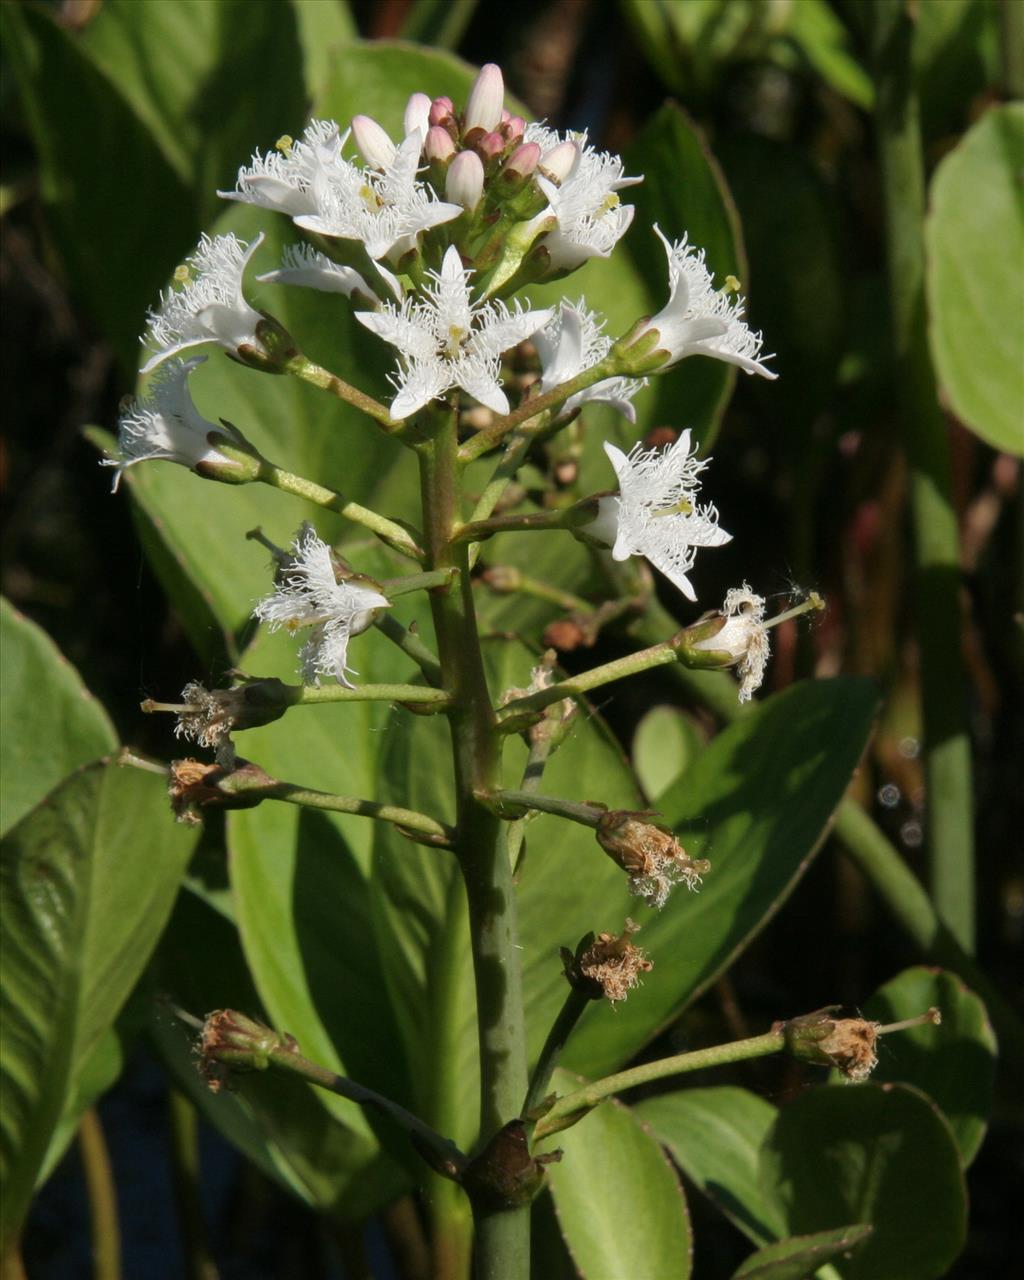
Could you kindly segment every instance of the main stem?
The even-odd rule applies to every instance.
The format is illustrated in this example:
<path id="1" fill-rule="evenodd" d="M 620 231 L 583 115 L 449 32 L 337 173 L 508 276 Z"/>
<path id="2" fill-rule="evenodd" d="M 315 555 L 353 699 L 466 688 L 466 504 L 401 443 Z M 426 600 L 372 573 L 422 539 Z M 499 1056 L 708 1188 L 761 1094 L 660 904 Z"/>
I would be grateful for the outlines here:
<path id="1" fill-rule="evenodd" d="M 527 1086 L 524 1015 L 515 894 L 501 820 L 475 798 L 500 787 L 500 744 L 485 674 L 470 582 L 467 547 L 450 542 L 460 515 L 457 484 L 457 420 L 454 412 L 447 412 L 431 442 L 419 447 L 424 525 L 428 568 L 460 568 L 458 584 L 430 592 L 444 688 L 451 700 L 447 713 L 451 732 L 457 811 L 455 850 L 465 883 L 476 987 L 481 1081 L 480 1110 L 481 1140 L 486 1140 L 518 1115 Z M 527 1280 L 529 1273 L 529 1207 L 503 1211 L 477 1202 L 473 1206 L 476 1234 L 474 1249 L 476 1280 Z"/>
<path id="2" fill-rule="evenodd" d="M 923 235 L 924 179 L 922 143 L 911 59 L 914 23 L 901 0 L 876 0 L 871 8 L 873 69 L 876 88 L 875 124 L 885 209 L 890 298 L 897 383 L 909 462 L 915 579 L 925 744 L 931 889 L 939 913 L 966 951 L 974 949 L 974 875 L 972 769 L 961 642 L 960 569 L 958 525 L 954 506 L 946 421 L 939 405 L 927 341 Z"/>

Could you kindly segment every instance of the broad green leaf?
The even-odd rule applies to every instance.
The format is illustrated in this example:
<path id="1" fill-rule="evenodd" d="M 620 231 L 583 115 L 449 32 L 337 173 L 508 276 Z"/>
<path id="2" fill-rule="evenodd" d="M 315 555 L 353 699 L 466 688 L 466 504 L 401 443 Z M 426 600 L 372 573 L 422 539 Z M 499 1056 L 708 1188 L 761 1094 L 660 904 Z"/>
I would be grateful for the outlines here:
<path id="1" fill-rule="evenodd" d="M 99 764 L 73 775 L 15 827 L 0 847 L 3 931 L 5 939 L 2 994 L 3 1055 L 3 1105 L 0 1111 L 0 1177 L 4 1186 L 2 1243 L 5 1248 L 18 1229 L 66 1097 L 119 1012 L 159 937 L 195 840 L 194 832 L 174 824 L 168 813 L 164 781 L 150 773 Z"/>
<path id="2" fill-rule="evenodd" d="M 806 1234 L 855 1222 L 871 1224 L 874 1232 L 852 1260 L 843 1264 L 844 1280 L 933 1280 L 946 1274 L 965 1243 L 966 1196 L 956 1145 L 945 1119 L 924 1095 L 906 1086 L 867 1084 L 849 1088 L 823 1086 L 811 1089 L 782 1108 L 762 1147 L 760 1168 L 763 1191 L 776 1205 L 790 1234 Z"/>
<path id="3" fill-rule="evenodd" d="M 645 795 L 655 804 L 671 783 L 675 782 L 697 757 L 704 747 L 704 740 L 693 719 L 679 708 L 668 706 L 659 706 L 651 709 L 640 722 L 633 739 L 632 750 L 633 766 Z"/>
<path id="4" fill-rule="evenodd" d="M 825 1262 L 848 1257 L 867 1240 L 872 1230 L 871 1226 L 855 1224 L 805 1236 L 792 1237 L 767 1246 L 748 1257 L 734 1273 L 732 1280 L 808 1280 Z"/>
<path id="5" fill-rule="evenodd" d="M 927 283 L 931 348 L 938 378 L 956 416 L 992 446 L 1024 457 L 1024 361 L 1024 309 L 1011 281 L 1024 254 L 1024 196 L 1019 177 L 1024 160 L 1024 104 L 1011 103 L 990 109 L 939 164 L 931 187 L 931 207 L 925 226 L 928 260 Z"/>
<path id="6" fill-rule="evenodd" d="M 331 77 L 335 60 L 341 47 L 346 43 L 357 38 L 358 32 L 347 0 L 291 0 L 304 57 L 305 83 L 309 96 L 316 100 Z"/>
<path id="7" fill-rule="evenodd" d="M 331 541 L 344 534 L 364 539 L 371 536 L 314 505 L 261 484 L 230 486 L 204 480 L 177 464 L 155 461 L 130 468 L 125 483 L 144 513 L 150 536 L 157 535 L 165 550 L 153 561 L 201 652 L 208 653 L 218 630 L 241 634 L 254 604 L 271 585 L 267 552 L 244 535 L 258 525 L 277 544 L 287 546 L 303 519 L 311 519 L 322 536 Z M 273 377 L 238 365 L 214 347 L 190 381 L 198 409 L 213 422 L 223 417 L 234 423 L 269 459 L 285 469 L 343 491 L 348 497 L 367 502 L 387 470 L 400 459 L 413 485 L 416 470 L 411 455 L 366 418 L 332 396 L 288 376 Z M 249 240 L 262 226 L 268 238 L 255 257 L 248 294 L 255 305 L 273 312 L 312 358 L 343 373 L 371 393 L 383 391 L 388 358 L 381 344 L 353 321 L 346 300 L 306 289 L 254 284 L 255 275 L 276 265 L 283 246 L 296 238 L 287 221 L 265 211 L 234 207 L 214 227 L 217 233 L 232 231 Z M 407 563 L 396 556 L 390 573 Z"/>
<path id="8" fill-rule="evenodd" d="M 157 1007 L 152 1014 L 149 1031 L 180 1088 L 220 1132 L 261 1169 L 318 1210 L 353 1220 L 375 1210 L 401 1187 L 400 1175 L 359 1121 L 361 1113 L 352 1103 L 342 1115 L 358 1123 L 356 1129 L 325 1108 L 329 1095 L 292 1077 L 273 1072 L 235 1074 L 230 1087 L 213 1094 L 197 1072 L 192 1033 L 173 1017 L 169 1009 Z M 233 922 L 189 891 L 181 895 L 157 958 L 161 984 L 176 1004 L 200 1018 L 218 1008 L 233 1008 L 267 1020 L 243 957 L 239 938 Z"/>
<path id="9" fill-rule="evenodd" d="M 205 221 L 218 207 L 217 189 L 233 189 L 235 175 L 256 147 L 265 150 L 284 132 L 298 132 L 305 108 L 302 51 L 292 4 L 253 5 L 247 0 L 168 0 L 105 0 L 80 37 L 82 51 L 117 90 L 160 147 L 167 160 L 192 191 L 198 216 Z"/>
<path id="10" fill-rule="evenodd" d="M 952 973 L 919 965 L 903 972 L 879 989 L 864 1007 L 864 1017 L 884 1023 L 915 1017 L 933 1006 L 941 1009 L 941 1025 L 927 1024 L 881 1038 L 877 1047 L 879 1062 L 871 1077 L 875 1082 L 902 1082 L 914 1085 L 932 1098 L 941 1108 L 948 1121 L 965 1167 L 972 1162 L 982 1143 L 992 1105 L 997 1051 L 996 1041 L 982 1001 Z"/>
<path id="11" fill-rule="evenodd" d="M 81 46 L 42 10 L 24 5 L 2 5 L 4 45 L 39 159 L 42 197 L 75 297 L 94 316 L 114 346 L 125 368 L 131 368 L 146 307 L 154 301 L 177 256 L 185 252 L 199 230 L 187 187 L 113 83 L 91 63 Z"/>
<path id="12" fill-rule="evenodd" d="M 652 297 L 655 311 L 668 301 L 668 275 L 665 251 L 652 228 L 655 223 L 672 242 L 685 236 L 703 250 L 718 287 L 724 287 L 727 274 L 739 277 L 747 293 L 747 265 L 739 222 L 727 183 L 701 132 L 675 103 L 666 103 L 646 126 L 626 154 L 627 172 L 644 175 L 644 183 L 628 192 L 637 214 L 627 240 L 629 251 Z M 653 399 L 652 419 L 679 428 L 690 427 L 706 450 L 713 443 L 736 381 L 736 368 L 707 356 L 689 357 L 666 374 L 655 377 L 647 394 Z M 759 286 L 755 280 L 750 296 L 756 304 Z"/>
<path id="13" fill-rule="evenodd" d="M 789 22 L 784 34 L 798 46 L 808 62 L 829 85 L 859 107 L 869 109 L 874 98 L 870 76 L 850 50 L 850 35 L 840 18 L 826 0 L 801 0 L 789 7 Z"/>
<path id="14" fill-rule="evenodd" d="M 101 704 L 88 691 L 73 668 L 45 633 L 2 598 L 0 602 L 0 682 L 4 731 L 0 739 L 0 835 L 8 830 L 67 775 L 80 766 L 116 749 L 118 736 Z"/>
<path id="15" fill-rule="evenodd" d="M 635 1115 L 664 1144 L 685 1174 L 736 1226 L 758 1245 L 773 1241 L 782 1234 L 782 1221 L 771 1200 L 764 1195 L 759 1180 L 759 1150 L 776 1117 L 776 1108 L 753 1093 L 735 1086 L 686 1089 L 642 1101 L 633 1108 Z"/>
<path id="16" fill-rule="evenodd" d="M 803 682 L 769 699 L 719 735 L 659 802 L 662 819 L 675 830 L 691 857 L 709 857 L 712 866 L 699 893 L 690 894 L 681 885 L 661 912 L 635 904 L 630 913 L 645 927 L 640 940 L 655 964 L 640 991 L 604 1020 L 592 1015 L 578 1029 L 568 1047 L 567 1063 L 596 1076 L 620 1067 L 662 1025 L 702 991 L 730 964 L 786 899 L 818 848 L 866 744 L 876 705 L 876 692 L 868 680 L 843 679 Z"/>
<path id="17" fill-rule="evenodd" d="M 562 1233 L 580 1275 L 586 1280 L 664 1280 L 685 1280 L 691 1273 L 692 1251 L 688 1213 L 682 1188 L 663 1152 L 629 1108 L 612 1099 L 594 1110 L 575 1126 L 555 1136 L 546 1146 L 562 1149 L 562 1160 L 547 1167 L 547 1176 Z M 559 1070 L 553 1081 L 553 1089 L 563 1095 L 579 1087 L 579 1079 Z"/>
<path id="18" fill-rule="evenodd" d="M 476 9 L 478 0 L 415 0 L 402 26 L 401 38 L 425 44 L 453 49 L 457 46 Z"/>

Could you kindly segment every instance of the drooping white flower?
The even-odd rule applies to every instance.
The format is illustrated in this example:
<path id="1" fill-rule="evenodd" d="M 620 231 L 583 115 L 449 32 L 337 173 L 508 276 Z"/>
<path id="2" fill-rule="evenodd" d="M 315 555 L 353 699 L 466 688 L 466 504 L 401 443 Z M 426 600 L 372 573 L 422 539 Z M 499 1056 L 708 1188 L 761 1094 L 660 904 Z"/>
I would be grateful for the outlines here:
<path id="1" fill-rule="evenodd" d="M 285 246 L 281 268 L 256 276 L 259 282 L 308 287 L 321 291 L 338 293 L 374 306 L 379 305 L 379 295 L 359 272 L 352 268 L 335 262 L 326 255 L 305 244 Z M 402 287 L 396 277 L 379 263 L 375 263 L 379 275 L 390 292 L 399 300 L 402 296 Z"/>
<path id="2" fill-rule="evenodd" d="M 145 460 L 168 460 L 196 470 L 204 463 L 232 469 L 237 465 L 217 449 L 215 442 L 217 437 L 244 446 L 246 442 L 239 432 L 229 424 L 215 424 L 205 419 L 197 410 L 188 387 L 188 376 L 207 359 L 201 356 L 186 360 L 171 360 L 157 371 L 149 385 L 145 399 L 131 401 L 117 423 L 120 458 L 103 459 L 101 465 L 116 467 L 111 490 L 117 492 L 122 474 L 128 467 Z"/>
<path id="3" fill-rule="evenodd" d="M 631 224 L 635 209 L 621 203 L 618 190 L 641 182 L 643 178 L 626 176 L 621 158 L 611 153 L 600 152 L 587 145 L 587 133 L 570 133 L 565 140 L 544 125 L 528 124 L 524 134 L 525 142 L 538 142 L 542 150 L 537 183 L 549 203 L 549 209 L 537 217 L 542 218 L 554 215 L 558 224 L 538 241 L 548 249 L 553 269 L 571 271 L 591 257 L 607 257 Z M 557 175 L 565 174 L 560 181 L 544 175 L 544 170 Z M 566 146 L 566 142 L 575 146 L 575 157 Z"/>
<path id="4" fill-rule="evenodd" d="M 149 326 L 143 342 L 155 352 L 142 368 L 144 374 L 168 358 L 186 349 L 213 342 L 233 353 L 246 346 L 259 350 L 261 346 L 255 330 L 264 318 L 245 301 L 242 288 L 244 273 L 250 260 L 264 239 L 262 232 L 248 245 L 233 235 L 211 237 L 205 234 L 178 274 L 184 282 L 181 288 L 169 288 L 162 293 L 160 305 L 148 313 Z"/>
<path id="5" fill-rule="evenodd" d="M 344 140 L 335 122 L 314 120 L 306 128 L 300 140 L 282 139 L 274 150 L 264 154 L 254 153 L 250 166 L 239 169 L 235 191 L 217 191 L 221 197 L 282 212 L 291 217 L 316 213 L 317 207 L 314 192 L 322 183 L 327 172 L 337 163 Z"/>
<path id="6" fill-rule="evenodd" d="M 532 337 L 542 365 L 541 393 L 546 392 L 570 380 L 603 360 L 612 345 L 612 340 L 603 333 L 604 322 L 586 307 L 585 300 L 581 298 L 574 304 L 563 300 L 559 309 L 545 327 Z M 635 422 L 635 411 L 630 401 L 647 381 L 613 376 L 570 396 L 562 412 L 571 412 L 585 403 L 599 401 L 609 403 L 631 422 Z"/>
<path id="7" fill-rule="evenodd" d="M 394 263 L 415 246 L 416 237 L 422 232 L 458 217 L 462 212 L 461 206 L 437 200 L 417 178 L 423 136 L 417 130 L 405 138 L 386 167 L 364 169 L 340 158 L 326 171 L 314 190 L 316 210 L 293 218 L 297 226 L 327 236 L 361 241 L 372 259 L 387 258 Z"/>
<path id="8" fill-rule="evenodd" d="M 726 619 L 725 624 L 717 634 L 694 644 L 695 649 L 724 652 L 732 656 L 740 679 L 739 702 L 748 701 L 762 683 L 765 665 L 770 654 L 770 642 L 767 628 L 764 623 L 765 600 L 753 592 L 746 582 L 740 588 L 734 588 L 727 593 L 721 612 Z"/>
<path id="9" fill-rule="evenodd" d="M 612 546 L 613 558 L 622 561 L 633 555 L 643 555 L 673 582 L 688 599 L 696 601 L 696 593 L 687 576 L 695 561 L 697 548 L 727 544 L 733 536 L 719 527 L 718 513 L 713 504 L 698 505 L 696 500 L 700 489 L 700 475 L 708 463 L 697 458 L 695 448 L 691 451 L 691 431 L 685 430 L 674 444 L 663 450 L 645 450 L 638 443 L 628 456 L 610 442 L 603 445 L 619 480 L 619 497 L 601 498 L 599 516 L 585 531 Z"/>
<path id="10" fill-rule="evenodd" d="M 322 676 L 332 677 L 346 687 L 353 687 L 347 677 L 347 649 L 350 638 L 365 631 L 372 623 L 375 610 L 390 607 L 388 599 L 372 587 L 354 580 L 338 580 L 330 548 L 309 526 L 305 526 L 294 544 L 292 558 L 280 572 L 276 590 L 256 605 L 253 616 L 268 623 L 272 632 L 284 627 L 291 633 L 308 627 L 312 629 L 309 639 L 300 652 L 300 669 L 305 683 L 319 684 Z"/>
<path id="11" fill-rule="evenodd" d="M 439 273 L 431 273 L 434 283 L 417 299 L 407 298 L 400 307 L 388 302 L 377 312 L 356 314 L 359 322 L 398 349 L 401 361 L 393 381 L 398 393 L 389 409 L 393 418 L 402 420 L 456 385 L 499 414 L 508 412 L 508 400 L 500 385 L 501 354 L 533 334 L 549 320 L 552 310 L 533 311 L 511 310 L 502 302 L 472 303 L 469 282 L 472 271 L 463 267 L 457 248 L 448 248 Z"/>
<path id="12" fill-rule="evenodd" d="M 728 289 L 715 290 L 713 277 L 706 265 L 704 251 L 696 249 L 686 238 L 671 243 L 655 225 L 655 230 L 664 245 L 668 260 L 670 294 L 668 304 L 639 331 L 638 338 L 651 330 L 658 330 L 658 348 L 670 352 L 670 360 L 661 368 L 666 369 L 689 355 L 705 355 L 733 364 L 746 371 L 774 380 L 777 376 L 761 362 L 772 357 L 760 355 L 763 342 L 761 333 L 750 330 L 744 319 L 744 299 Z"/>

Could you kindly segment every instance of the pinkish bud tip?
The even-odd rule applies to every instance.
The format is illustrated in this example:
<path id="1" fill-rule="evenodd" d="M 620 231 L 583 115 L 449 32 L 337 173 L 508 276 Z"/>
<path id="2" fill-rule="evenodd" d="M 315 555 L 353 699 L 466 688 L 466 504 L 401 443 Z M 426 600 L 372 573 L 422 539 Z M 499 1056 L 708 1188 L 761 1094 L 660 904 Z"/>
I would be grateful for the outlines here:
<path id="1" fill-rule="evenodd" d="M 507 161 L 504 169 L 505 173 L 518 175 L 524 178 L 530 176 L 537 168 L 541 155 L 541 150 L 538 144 L 530 142 L 520 145 L 512 153 Z"/>
<path id="2" fill-rule="evenodd" d="M 501 123 L 503 107 L 504 87 L 502 72 L 496 64 L 488 63 L 482 67 L 470 92 L 465 111 L 464 124 L 465 133 L 478 127 L 491 132 Z"/>
<path id="3" fill-rule="evenodd" d="M 526 123 L 522 117 L 514 116 L 504 123 L 504 131 L 507 138 L 512 141 L 522 138 L 525 131 Z"/>
<path id="4" fill-rule="evenodd" d="M 427 160 L 447 162 L 455 154 L 455 147 L 449 132 L 439 125 L 434 125 L 427 131 L 424 153 Z"/>
<path id="5" fill-rule="evenodd" d="M 504 138 L 496 132 L 491 132 L 484 135 L 475 142 L 475 150 L 486 163 L 500 156 L 504 152 L 506 144 Z"/>
<path id="6" fill-rule="evenodd" d="M 357 147 L 367 164 L 376 168 L 385 169 L 393 162 L 396 152 L 395 146 L 386 132 L 376 121 L 366 115 L 356 115 L 352 121 L 352 134 Z"/>
<path id="7" fill-rule="evenodd" d="M 480 158 L 474 151 L 462 151 L 454 159 L 448 169 L 446 177 L 446 196 L 449 201 L 459 204 L 468 211 L 473 212 L 482 197 L 484 181 L 484 168 Z"/>
<path id="8" fill-rule="evenodd" d="M 428 125 L 442 125 L 454 117 L 454 105 L 451 99 L 446 96 L 441 96 L 432 101 L 428 114 Z"/>

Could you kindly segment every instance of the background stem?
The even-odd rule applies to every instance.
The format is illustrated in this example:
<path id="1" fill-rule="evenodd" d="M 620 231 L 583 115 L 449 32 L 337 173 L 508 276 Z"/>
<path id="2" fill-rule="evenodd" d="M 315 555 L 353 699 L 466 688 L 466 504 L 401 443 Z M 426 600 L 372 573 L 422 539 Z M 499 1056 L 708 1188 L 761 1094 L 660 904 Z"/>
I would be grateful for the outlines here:
<path id="1" fill-rule="evenodd" d="M 911 60 L 914 25 L 902 0 L 877 0 L 870 6 L 873 72 L 876 88 L 875 128 L 884 200 L 896 385 L 909 464 L 917 628 L 920 653 L 931 892 L 938 912 L 966 951 L 973 951 L 975 907 L 972 770 L 961 640 L 960 559 L 958 524 L 953 501 L 947 425 L 939 404 L 927 341 L 923 233 L 925 187 L 921 131 Z"/>
<path id="2" fill-rule="evenodd" d="M 120 1238 L 116 1188 L 107 1146 L 97 1111 L 93 1106 L 83 1114 L 79 1123 L 78 1143 L 85 1179 L 89 1210 L 94 1280 L 120 1280 L 121 1273 Z"/>
<path id="3" fill-rule="evenodd" d="M 169 1093 L 170 1152 L 172 1181 L 187 1280 L 217 1280 L 218 1272 L 211 1254 L 202 1204 L 198 1139 L 198 1121 L 195 1107 L 182 1093 L 172 1088 Z"/>

